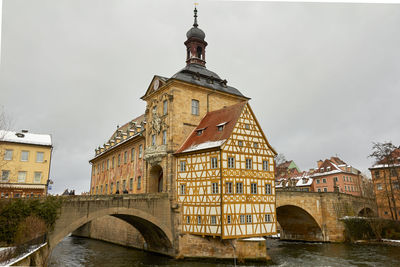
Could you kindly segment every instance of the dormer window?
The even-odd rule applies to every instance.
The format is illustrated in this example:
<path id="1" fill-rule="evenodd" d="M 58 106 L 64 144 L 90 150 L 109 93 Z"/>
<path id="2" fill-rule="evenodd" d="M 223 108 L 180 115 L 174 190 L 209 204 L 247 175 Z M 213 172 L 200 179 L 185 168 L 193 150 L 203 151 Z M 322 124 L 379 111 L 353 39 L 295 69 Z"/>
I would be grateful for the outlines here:
<path id="1" fill-rule="evenodd" d="M 223 122 L 221 123 L 217 125 L 216 125 L 218 129 L 218 131 L 222 131 L 224 128 L 224 126 L 229 122 Z"/>
<path id="2" fill-rule="evenodd" d="M 327 171 L 330 171 L 331 169 L 331 167 L 329 165 L 327 168 Z"/>
<path id="3" fill-rule="evenodd" d="M 197 136 L 200 136 L 203 132 L 205 129 L 206 128 L 200 128 L 202 129 L 197 129 L 196 132 Z"/>
<path id="4" fill-rule="evenodd" d="M 245 124 L 245 129 L 248 129 L 246 130 L 250 129 L 250 125 L 249 124 Z"/>
<path id="5" fill-rule="evenodd" d="M 258 149 L 256 148 L 258 148 L 258 143 L 256 141 L 254 144 L 254 148 Z"/>

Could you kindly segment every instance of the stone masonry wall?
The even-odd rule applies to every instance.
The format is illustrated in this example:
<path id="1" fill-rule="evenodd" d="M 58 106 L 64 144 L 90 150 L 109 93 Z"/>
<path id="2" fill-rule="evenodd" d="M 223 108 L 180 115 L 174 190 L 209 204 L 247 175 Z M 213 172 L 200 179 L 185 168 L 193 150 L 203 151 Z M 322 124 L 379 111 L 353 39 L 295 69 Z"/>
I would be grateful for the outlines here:
<path id="1" fill-rule="evenodd" d="M 106 216 L 96 219 L 85 225 L 73 232 L 73 235 L 77 236 L 86 237 L 94 239 L 101 240 L 117 244 L 135 248 L 141 249 L 145 248 L 145 242 L 143 238 L 139 232 L 132 226 L 128 223 L 120 219 L 110 216 Z"/>

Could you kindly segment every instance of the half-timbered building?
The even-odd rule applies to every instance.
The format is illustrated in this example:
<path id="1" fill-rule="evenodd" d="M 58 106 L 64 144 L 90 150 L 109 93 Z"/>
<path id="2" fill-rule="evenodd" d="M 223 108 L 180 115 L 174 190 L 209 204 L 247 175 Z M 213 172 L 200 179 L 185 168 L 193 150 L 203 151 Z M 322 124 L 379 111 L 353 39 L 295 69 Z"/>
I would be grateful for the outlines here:
<path id="1" fill-rule="evenodd" d="M 249 98 L 245 96 L 237 89 L 227 84 L 227 80 L 206 68 L 205 49 L 207 45 L 204 32 L 197 26 L 197 10 L 195 10 L 195 20 L 193 26 L 186 34 L 186 66 L 170 78 L 154 75 L 142 99 L 147 103 L 145 114 L 117 129 L 110 139 L 101 147 L 97 148 L 94 158 L 90 160 L 92 167 L 91 194 L 107 194 L 124 193 L 148 193 L 167 192 L 171 194 L 171 200 L 180 212 L 179 219 L 176 223 L 180 225 L 182 233 L 206 236 L 218 236 L 224 239 L 230 239 L 275 234 L 276 228 L 274 163 L 273 158 L 276 153 L 269 144 L 248 102 Z"/>

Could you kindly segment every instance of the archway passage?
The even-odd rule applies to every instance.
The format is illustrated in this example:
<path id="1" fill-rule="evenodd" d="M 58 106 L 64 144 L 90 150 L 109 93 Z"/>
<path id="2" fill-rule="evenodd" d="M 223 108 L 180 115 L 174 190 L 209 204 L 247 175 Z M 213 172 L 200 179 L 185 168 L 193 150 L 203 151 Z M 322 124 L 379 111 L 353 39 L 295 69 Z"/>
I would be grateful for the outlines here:
<path id="1" fill-rule="evenodd" d="M 374 217 L 375 215 L 373 210 L 367 207 L 366 207 L 362 209 L 361 209 L 358 214 L 359 217 Z"/>
<path id="2" fill-rule="evenodd" d="M 163 170 L 161 166 L 157 165 L 154 165 L 150 170 L 149 188 L 149 192 L 152 193 L 159 192 L 163 192 Z"/>
<path id="3" fill-rule="evenodd" d="M 281 227 L 281 239 L 293 240 L 312 241 L 324 241 L 322 231 L 320 227 L 313 217 L 307 212 L 303 209 L 299 207 L 291 205 L 287 205 L 276 208 L 277 215 L 277 219 Z"/>

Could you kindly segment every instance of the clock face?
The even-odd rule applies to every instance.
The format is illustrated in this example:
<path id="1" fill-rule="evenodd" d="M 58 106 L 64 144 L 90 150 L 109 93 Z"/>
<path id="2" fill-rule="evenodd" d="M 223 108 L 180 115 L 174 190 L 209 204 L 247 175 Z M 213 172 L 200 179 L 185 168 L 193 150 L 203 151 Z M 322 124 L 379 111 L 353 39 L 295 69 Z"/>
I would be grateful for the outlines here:
<path id="1" fill-rule="evenodd" d="M 153 89 L 156 90 L 159 88 L 159 80 L 155 80 L 154 84 L 153 85 Z"/>

